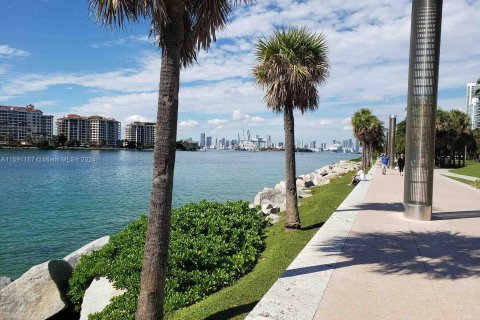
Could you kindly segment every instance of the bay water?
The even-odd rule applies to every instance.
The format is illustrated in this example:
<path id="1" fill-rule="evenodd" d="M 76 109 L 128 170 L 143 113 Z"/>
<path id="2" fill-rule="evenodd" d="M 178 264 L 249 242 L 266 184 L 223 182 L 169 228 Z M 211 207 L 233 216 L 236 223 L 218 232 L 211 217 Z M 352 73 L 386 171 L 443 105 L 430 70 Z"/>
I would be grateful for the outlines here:
<path id="1" fill-rule="evenodd" d="M 151 186 L 153 152 L 145 151 L 14 150 L 0 150 L 0 275 L 16 278 L 32 266 L 51 259 L 61 258 L 92 240 L 118 232 L 130 222 L 148 211 Z M 252 201 L 256 193 L 266 187 L 272 187 L 284 178 L 284 152 L 272 152 L 206 151 L 208 152 L 177 152 L 174 180 L 173 205 L 177 207 L 190 202 L 196 202 L 204 199 L 214 201 L 243 200 Z M 296 153 L 297 174 L 309 173 L 325 165 L 358 157 L 358 155 L 325 152 L 321 153 Z"/>

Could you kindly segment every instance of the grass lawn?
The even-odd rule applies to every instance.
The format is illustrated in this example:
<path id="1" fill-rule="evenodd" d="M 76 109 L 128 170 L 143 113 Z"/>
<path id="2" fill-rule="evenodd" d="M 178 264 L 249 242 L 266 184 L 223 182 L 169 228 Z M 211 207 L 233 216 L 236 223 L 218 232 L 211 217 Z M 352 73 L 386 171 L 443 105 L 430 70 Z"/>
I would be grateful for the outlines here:
<path id="1" fill-rule="evenodd" d="M 347 185 L 350 181 L 353 173 L 349 173 L 343 177 L 333 180 L 330 184 L 312 188 L 312 197 L 303 199 L 300 208 L 302 230 L 292 231 L 285 231 L 283 225 L 283 219 L 277 224 L 268 229 L 266 241 L 267 246 L 255 268 L 248 274 L 240 279 L 234 284 L 208 297 L 201 302 L 167 315 L 167 320 L 180 319 L 243 319 L 254 307 L 262 297 L 274 283 L 322 225 L 343 201 L 353 188 Z"/>
<path id="2" fill-rule="evenodd" d="M 480 182 L 473 181 L 460 178 L 444 175 L 442 176 L 461 182 L 480 189 Z"/>
<path id="3" fill-rule="evenodd" d="M 478 162 L 471 160 L 467 160 L 466 167 L 457 169 L 450 170 L 450 172 L 458 174 L 466 175 L 480 178 L 480 162 Z"/>

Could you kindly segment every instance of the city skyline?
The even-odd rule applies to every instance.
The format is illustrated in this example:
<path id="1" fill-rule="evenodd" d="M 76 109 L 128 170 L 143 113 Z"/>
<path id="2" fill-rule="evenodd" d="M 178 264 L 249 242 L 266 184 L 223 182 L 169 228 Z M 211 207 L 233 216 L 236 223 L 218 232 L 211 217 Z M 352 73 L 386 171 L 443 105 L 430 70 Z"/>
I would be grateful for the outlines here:
<path id="1" fill-rule="evenodd" d="M 198 63 L 181 71 L 182 89 L 180 95 L 179 138 L 196 137 L 202 133 L 234 136 L 243 127 L 248 127 L 262 135 L 270 134 L 275 141 L 283 138 L 283 118 L 266 109 L 261 88 L 254 86 L 250 73 L 253 62 L 253 49 L 256 39 L 271 34 L 274 29 L 284 27 L 279 21 L 288 20 L 290 24 L 304 25 L 315 32 L 325 31 L 329 45 L 332 73 L 324 87 L 319 88 L 321 98 L 319 111 L 296 116 L 296 135 L 310 141 L 319 135 L 327 140 L 352 138 L 349 117 L 360 107 L 368 107 L 385 122 L 390 114 L 397 114 L 402 120 L 406 103 L 408 59 L 409 32 L 411 7 L 409 1 L 379 1 L 368 0 L 348 5 L 329 0 L 320 4 L 309 1 L 287 1 L 268 1 L 240 7 L 235 11 L 230 24 L 218 36 L 218 42 L 206 53 L 200 53 Z M 56 117 L 63 114 L 97 114 L 118 119 L 123 126 L 136 120 L 155 121 L 160 55 L 147 36 L 148 28 L 147 24 L 129 25 L 126 31 L 111 31 L 96 25 L 93 17 L 89 17 L 86 3 L 66 3 L 58 0 L 13 2 L 0 0 L 3 11 L 0 28 L 14 31 L 3 36 L 0 45 L 0 105 L 25 105 L 30 103 Z M 474 81 L 479 77 L 471 71 L 480 69 L 480 49 L 471 38 L 477 27 L 470 22 L 480 20 L 480 14 L 472 2 L 447 0 L 445 6 L 444 31 L 442 35 L 442 58 L 439 99 L 439 105 L 445 109 L 457 108 L 465 111 L 465 83 Z M 49 34 L 50 38 L 38 37 L 39 34 Z"/>

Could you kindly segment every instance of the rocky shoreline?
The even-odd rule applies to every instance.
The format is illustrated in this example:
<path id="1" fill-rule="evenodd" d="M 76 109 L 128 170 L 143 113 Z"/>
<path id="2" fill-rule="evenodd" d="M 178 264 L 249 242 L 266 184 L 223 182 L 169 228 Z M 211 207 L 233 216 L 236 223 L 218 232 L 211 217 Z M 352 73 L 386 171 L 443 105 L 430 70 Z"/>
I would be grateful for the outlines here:
<path id="1" fill-rule="evenodd" d="M 340 162 L 325 166 L 311 173 L 298 176 L 296 181 L 297 189 L 297 196 L 300 198 L 307 198 L 311 196 L 311 187 L 329 184 L 331 180 L 339 177 L 352 171 L 357 171 L 360 167 L 360 163 L 346 160 L 339 161 Z M 286 210 L 286 195 L 285 190 L 286 186 L 285 181 L 281 181 L 272 188 L 265 188 L 256 195 L 253 202 L 252 207 L 261 206 L 259 213 L 264 215 L 273 223 L 277 223 L 280 218 L 279 213 Z"/>
<path id="2" fill-rule="evenodd" d="M 0 320 L 6 319 L 13 320 L 41 320 L 53 317 L 60 319 L 69 317 L 71 306 L 66 296 L 68 281 L 72 274 L 73 269 L 78 263 L 81 257 L 100 249 L 108 243 L 110 237 L 106 236 L 93 241 L 68 255 L 62 259 L 51 260 L 32 267 L 19 278 L 14 281 L 7 277 L 0 276 Z M 306 198 L 311 196 L 311 187 L 328 184 L 333 179 L 358 169 L 360 164 L 352 161 L 340 161 L 340 162 L 322 167 L 309 174 L 301 175 L 296 179 L 298 198 Z M 94 280 L 87 290 L 81 307 L 80 320 L 87 319 L 88 315 L 103 310 L 109 303 L 112 298 L 123 293 L 123 291 L 116 289 L 108 279 L 100 278 Z M 281 181 L 272 188 L 265 188 L 256 195 L 251 207 L 261 207 L 259 214 L 263 215 L 273 223 L 277 223 L 280 218 L 279 212 L 285 211 L 286 200 L 285 189 L 285 181 Z"/>

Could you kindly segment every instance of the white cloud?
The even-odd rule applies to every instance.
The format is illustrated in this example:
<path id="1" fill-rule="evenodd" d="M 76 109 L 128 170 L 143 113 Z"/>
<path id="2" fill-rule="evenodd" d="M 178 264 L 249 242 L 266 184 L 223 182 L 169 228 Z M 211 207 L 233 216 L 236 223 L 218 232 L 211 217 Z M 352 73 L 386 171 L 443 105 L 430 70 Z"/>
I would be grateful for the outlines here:
<path id="1" fill-rule="evenodd" d="M 127 116 L 124 120 L 124 123 L 127 124 L 135 122 L 150 122 L 150 120 L 140 115 L 129 115 L 131 116 Z"/>
<path id="2" fill-rule="evenodd" d="M 14 48 L 7 45 L 0 45 L 0 58 L 17 57 L 25 57 L 29 55 L 29 52 L 28 52 L 24 50 Z"/>
<path id="3" fill-rule="evenodd" d="M 226 124 L 229 121 L 225 119 L 211 119 L 207 121 L 208 123 L 209 124 L 219 126 Z"/>
<path id="4" fill-rule="evenodd" d="M 188 119 L 183 121 L 182 121 L 178 123 L 178 125 L 180 129 L 191 128 L 195 127 L 199 125 L 199 122 L 195 120 Z"/>
<path id="5" fill-rule="evenodd" d="M 257 38 L 270 35 L 274 29 L 286 25 L 303 25 L 317 32 L 323 32 L 327 35 L 330 51 L 331 76 L 323 87 L 319 88 L 321 99 L 319 111 L 295 118 L 298 135 L 318 135 L 339 136 L 347 134 L 350 124 L 349 116 L 361 106 L 367 106 L 383 120 L 393 113 L 403 118 L 406 102 L 411 4 L 411 0 L 364 0 L 360 1 L 332 0 L 307 0 L 303 1 L 285 0 L 264 0 L 248 6 L 240 6 L 236 9 L 229 25 L 217 35 L 219 40 L 208 52 L 200 52 L 197 64 L 181 72 L 181 84 L 179 110 L 183 118 L 194 118 L 193 114 L 206 115 L 210 118 L 229 119 L 227 123 L 221 124 L 221 133 L 235 135 L 243 127 L 253 127 L 260 132 L 282 135 L 282 115 L 272 115 L 263 102 L 263 91 L 254 85 L 250 76 L 254 60 L 254 46 Z M 4 66 L 0 66 L 0 74 L 4 72 L 0 86 L 0 101 L 22 97 L 59 85 L 88 88 L 97 91 L 97 96 L 70 111 L 85 114 L 106 114 L 122 120 L 133 114 L 155 120 L 160 66 L 158 51 L 151 50 L 148 54 L 131 50 L 138 58 L 138 67 L 129 69 L 120 66 L 107 72 L 89 73 L 78 72 L 70 73 L 45 73 L 9 75 Z M 440 93 L 439 104 L 444 108 L 464 108 L 464 84 L 477 79 L 476 70 L 480 70 L 480 48 L 477 40 L 480 35 L 479 26 L 471 21 L 480 21 L 479 0 L 445 0 L 442 35 L 442 46 L 440 70 Z M 97 44 L 100 51 L 102 46 L 110 46 L 149 41 L 143 36 L 137 39 L 126 37 L 106 43 Z M 28 52 L 0 45 L 0 53 L 9 51 L 9 55 L 23 56 Z M 442 98 L 443 92 L 454 90 L 462 96 Z M 198 126 L 190 129 L 200 130 Z"/>

